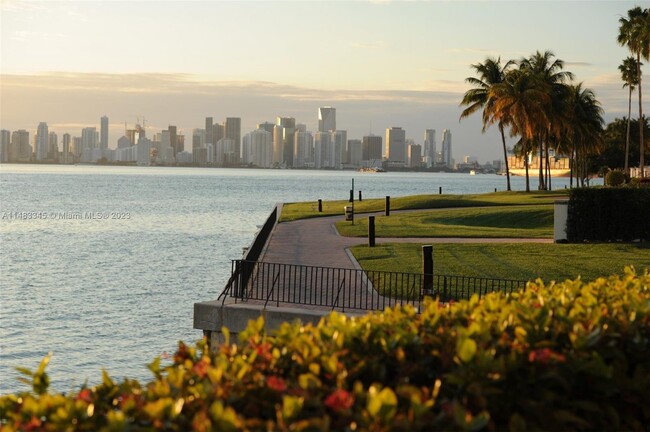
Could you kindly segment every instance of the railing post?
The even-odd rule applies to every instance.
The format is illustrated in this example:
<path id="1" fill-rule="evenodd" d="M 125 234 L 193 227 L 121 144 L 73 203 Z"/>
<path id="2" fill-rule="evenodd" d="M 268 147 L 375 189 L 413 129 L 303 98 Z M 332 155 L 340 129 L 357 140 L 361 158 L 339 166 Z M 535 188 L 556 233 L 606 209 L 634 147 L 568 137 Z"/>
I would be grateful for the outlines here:
<path id="1" fill-rule="evenodd" d="M 318 199 L 318 212 L 321 213 L 322 211 L 322 199 Z"/>
<path id="2" fill-rule="evenodd" d="M 358 199 L 361 203 L 362 199 L 362 192 L 363 191 L 359 190 L 358 195 Z"/>
<path id="3" fill-rule="evenodd" d="M 439 193 L 441 196 L 442 192 L 442 187 L 439 187 Z"/>
<path id="4" fill-rule="evenodd" d="M 375 216 L 369 216 L 368 221 L 368 246 L 370 247 L 374 247 L 375 245 Z"/>
<path id="5" fill-rule="evenodd" d="M 386 196 L 385 201 L 385 216 L 390 216 L 390 196 Z"/>
<path id="6" fill-rule="evenodd" d="M 433 287 L 433 250 L 432 245 L 422 245 L 422 256 L 423 282 L 423 290 L 431 290 Z"/>

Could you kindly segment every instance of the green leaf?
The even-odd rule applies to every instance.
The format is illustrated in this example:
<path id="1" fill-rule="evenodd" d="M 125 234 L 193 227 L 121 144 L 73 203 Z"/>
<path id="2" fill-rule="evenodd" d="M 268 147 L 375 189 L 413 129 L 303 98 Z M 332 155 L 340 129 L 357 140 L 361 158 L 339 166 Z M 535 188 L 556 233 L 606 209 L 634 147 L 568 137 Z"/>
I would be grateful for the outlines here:
<path id="1" fill-rule="evenodd" d="M 457 354 L 460 359 L 464 362 L 469 362 L 473 358 L 476 353 L 477 349 L 477 344 L 472 338 L 466 338 L 461 340 L 457 346 Z"/>

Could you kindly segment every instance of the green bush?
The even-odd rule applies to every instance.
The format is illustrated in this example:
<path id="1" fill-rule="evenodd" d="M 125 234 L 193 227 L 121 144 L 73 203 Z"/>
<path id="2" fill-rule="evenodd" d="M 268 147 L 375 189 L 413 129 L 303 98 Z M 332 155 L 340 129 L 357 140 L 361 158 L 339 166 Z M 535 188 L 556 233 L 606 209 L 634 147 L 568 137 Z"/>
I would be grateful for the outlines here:
<path id="1" fill-rule="evenodd" d="M 419 315 L 409 306 L 352 319 L 334 312 L 316 326 L 284 325 L 272 336 L 265 335 L 262 321 L 251 322 L 236 344 L 225 343 L 210 353 L 202 342 L 195 347 L 180 343 L 172 364 L 162 369 L 158 358 L 149 366 L 155 378 L 145 385 L 129 379 L 117 384 L 104 373 L 103 383 L 64 395 L 47 392 L 46 358 L 36 372 L 22 371 L 31 377 L 32 391 L 0 397 L 0 430 L 260 430 L 547 430 L 570 431 L 593 430 L 647 430 L 650 416 L 650 274 L 637 275 L 629 268 L 623 276 L 613 276 L 586 283 L 578 279 L 558 284 L 530 283 L 524 292 L 507 295 L 495 293 L 450 305 L 427 299 Z"/>
<path id="2" fill-rule="evenodd" d="M 611 188 L 580 188 L 571 190 L 568 207 L 567 238 L 569 242 L 596 241 L 615 241 L 650 240 L 650 188 L 639 188 L 625 187 Z"/>
<path id="3" fill-rule="evenodd" d="M 615 186 L 620 186 L 626 183 L 626 176 L 624 172 L 620 170 L 609 170 L 605 176 L 605 185 L 610 186 L 617 187 Z"/>

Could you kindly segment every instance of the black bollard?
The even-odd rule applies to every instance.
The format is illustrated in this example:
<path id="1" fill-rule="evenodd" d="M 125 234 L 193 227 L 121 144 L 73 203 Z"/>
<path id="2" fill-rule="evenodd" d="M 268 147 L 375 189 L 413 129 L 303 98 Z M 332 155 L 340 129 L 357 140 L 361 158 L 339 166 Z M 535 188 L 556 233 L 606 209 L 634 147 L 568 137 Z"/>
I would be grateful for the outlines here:
<path id="1" fill-rule="evenodd" d="M 495 188 L 494 190 L 495 194 L 497 192 L 497 188 Z"/>
<path id="2" fill-rule="evenodd" d="M 349 202 L 353 202 L 354 200 L 353 190 L 351 189 L 350 191 Z"/>
<path id="3" fill-rule="evenodd" d="M 368 233 L 368 246 L 370 247 L 374 247 L 375 245 L 375 216 L 369 216 Z"/>
<path id="4" fill-rule="evenodd" d="M 322 199 L 319 199 L 318 202 L 318 212 L 322 212 Z"/>
<path id="5" fill-rule="evenodd" d="M 361 203 L 362 199 L 362 192 L 360 189 L 358 195 L 358 199 Z"/>
<path id="6" fill-rule="evenodd" d="M 433 250 L 432 245 L 422 245 L 423 275 L 424 275 L 423 286 L 424 290 L 429 291 L 433 289 Z"/>
<path id="7" fill-rule="evenodd" d="M 442 187 L 439 187 L 439 194 L 442 194 Z"/>
<path id="8" fill-rule="evenodd" d="M 390 214 L 390 196 L 386 196 L 385 203 L 385 216 L 389 216 Z"/>

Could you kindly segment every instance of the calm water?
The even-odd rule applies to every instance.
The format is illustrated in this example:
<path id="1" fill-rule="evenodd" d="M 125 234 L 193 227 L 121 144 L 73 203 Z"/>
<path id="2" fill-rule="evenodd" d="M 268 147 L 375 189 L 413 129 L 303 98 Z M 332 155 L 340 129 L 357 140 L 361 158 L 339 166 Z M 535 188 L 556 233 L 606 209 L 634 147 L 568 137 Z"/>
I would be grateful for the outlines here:
<path id="1" fill-rule="evenodd" d="M 103 366 L 113 377 L 150 378 L 146 365 L 156 356 L 174 351 L 178 340 L 191 342 L 201 337 L 200 331 L 192 329 L 193 302 L 215 299 L 227 280 L 231 259 L 240 258 L 242 247 L 247 246 L 276 203 L 325 199 L 347 199 L 352 177 L 366 198 L 439 192 L 465 194 L 505 189 L 505 178 L 493 175 L 402 173 L 364 174 L 354 172 L 73 166 L 2 165 L 0 175 L 0 394 L 27 388 L 16 380 L 15 366 L 34 368 L 48 352 L 54 353 L 48 368 L 54 389 L 66 392 L 88 381 L 99 382 Z M 12 212 L 46 213 L 48 218 L 16 219 Z M 102 218 L 78 220 L 69 216 L 84 213 L 102 213 Z M 524 190 L 524 178 L 514 177 L 513 189 Z M 554 188 L 563 188 L 567 179 L 554 179 Z"/>

